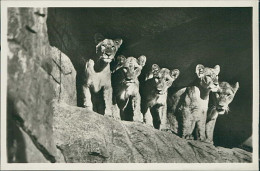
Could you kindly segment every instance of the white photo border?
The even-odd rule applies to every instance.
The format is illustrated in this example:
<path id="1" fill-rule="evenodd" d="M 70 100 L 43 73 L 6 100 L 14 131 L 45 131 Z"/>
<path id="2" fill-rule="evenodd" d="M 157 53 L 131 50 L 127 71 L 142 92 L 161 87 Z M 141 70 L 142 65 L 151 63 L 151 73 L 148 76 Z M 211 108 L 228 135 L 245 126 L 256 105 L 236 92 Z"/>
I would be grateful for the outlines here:
<path id="1" fill-rule="evenodd" d="M 234 1 L 228 0 L 224 1 L 212 0 L 175 1 L 131 1 L 104 1 L 100 0 L 96 1 L 44 1 L 38 0 L 32 1 L 8 0 L 1 0 L 1 42 L 2 46 L 1 51 L 1 166 L 1 170 L 258 170 L 259 160 L 259 153 L 258 155 L 259 147 L 259 103 L 259 37 L 258 14 L 259 12 L 257 0 L 242 0 Z M 7 90 L 7 13 L 7 7 L 252 7 L 253 11 L 253 26 L 252 24 L 253 32 L 253 135 L 253 144 L 252 163 L 212 163 L 208 164 L 204 163 L 151 163 L 147 164 L 141 163 L 116 163 L 118 164 L 110 163 L 42 163 L 7 163 L 6 124 L 6 112 Z"/>

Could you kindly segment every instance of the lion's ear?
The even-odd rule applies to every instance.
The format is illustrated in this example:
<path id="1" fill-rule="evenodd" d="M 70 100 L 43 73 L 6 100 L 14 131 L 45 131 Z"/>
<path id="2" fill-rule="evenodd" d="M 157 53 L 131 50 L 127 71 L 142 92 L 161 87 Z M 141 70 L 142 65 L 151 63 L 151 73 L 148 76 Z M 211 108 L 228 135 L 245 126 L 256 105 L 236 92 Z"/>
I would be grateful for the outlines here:
<path id="1" fill-rule="evenodd" d="M 120 47 L 123 42 L 123 40 L 121 39 L 115 39 L 114 42 L 118 48 Z"/>
<path id="2" fill-rule="evenodd" d="M 204 71 L 205 67 L 201 64 L 198 64 L 196 67 L 196 71 L 195 71 L 198 77 L 198 78 L 202 78 L 204 75 Z"/>
<path id="3" fill-rule="evenodd" d="M 146 80 L 150 79 L 154 77 L 154 74 L 158 73 L 160 71 L 160 67 L 156 64 L 153 64 L 151 68 L 151 69 L 146 76 L 145 80 Z"/>
<path id="4" fill-rule="evenodd" d="M 105 39 L 103 35 L 99 33 L 96 33 L 94 36 L 95 43 L 97 44 L 104 40 Z"/>
<path id="5" fill-rule="evenodd" d="M 117 64 L 119 65 L 123 65 L 121 64 L 125 63 L 126 57 L 123 55 L 119 55 L 117 58 Z"/>
<path id="6" fill-rule="evenodd" d="M 155 64 L 153 64 L 151 68 L 152 73 L 155 73 L 159 71 L 160 69 L 159 65 Z"/>
<path id="7" fill-rule="evenodd" d="M 138 64 L 143 67 L 145 65 L 146 61 L 146 56 L 143 55 L 139 57 L 138 60 Z"/>
<path id="8" fill-rule="evenodd" d="M 235 82 L 237 83 L 233 86 L 232 86 L 234 90 L 235 94 L 236 93 L 239 87 L 239 82 Z"/>
<path id="9" fill-rule="evenodd" d="M 174 80 L 177 79 L 180 73 L 181 72 L 177 69 L 175 69 L 171 71 L 171 76 Z"/>
<path id="10" fill-rule="evenodd" d="M 217 75 L 218 75 L 220 71 L 220 66 L 218 65 L 217 64 L 214 68 L 216 76 Z"/>

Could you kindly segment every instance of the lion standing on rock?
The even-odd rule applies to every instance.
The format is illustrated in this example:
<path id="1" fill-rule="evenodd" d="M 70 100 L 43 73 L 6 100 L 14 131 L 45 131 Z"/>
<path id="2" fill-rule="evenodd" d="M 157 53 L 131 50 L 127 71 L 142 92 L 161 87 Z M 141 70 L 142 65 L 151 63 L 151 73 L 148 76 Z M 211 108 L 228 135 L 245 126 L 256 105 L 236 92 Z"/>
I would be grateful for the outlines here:
<path id="1" fill-rule="evenodd" d="M 112 80 L 114 99 L 113 97 L 114 104 L 117 104 L 120 110 L 121 119 L 124 120 L 139 122 L 143 122 L 143 116 L 141 112 L 141 97 L 139 91 L 139 82 L 138 78 L 146 62 L 146 57 L 142 55 L 137 59 L 133 57 L 127 57 L 127 58 L 122 55 L 121 55 L 117 57 L 117 65 L 114 72 L 112 76 Z"/>
<path id="2" fill-rule="evenodd" d="M 197 78 L 192 85 L 178 90 L 169 96 L 168 101 L 168 118 L 173 132 L 177 133 L 182 137 L 186 139 L 193 139 L 193 131 L 196 129 L 198 133 L 197 139 L 204 141 L 206 140 L 205 133 L 205 129 L 207 114 L 209 98 L 209 93 L 218 91 L 219 86 L 218 79 L 218 75 L 220 71 L 219 65 L 217 65 L 213 68 L 204 67 L 202 64 L 198 64 L 195 71 L 197 76 Z"/>
<path id="3" fill-rule="evenodd" d="M 122 39 L 114 39 L 116 40 L 109 39 L 105 39 L 101 34 L 96 34 L 94 38 L 96 43 L 96 63 L 91 59 L 87 61 L 85 70 L 86 78 L 86 82 L 83 87 L 84 103 L 84 107 L 95 112 L 116 118 L 121 118 L 118 116 L 114 116 L 112 101 L 112 92 L 111 77 L 110 62 L 114 59 L 115 55 L 122 43 Z"/>
<path id="4" fill-rule="evenodd" d="M 233 100 L 236 93 L 239 87 L 239 83 L 238 82 L 234 85 L 232 85 L 226 82 L 220 82 L 219 85 L 219 90 L 216 92 L 211 94 L 210 98 L 209 109 L 207 114 L 206 131 L 206 136 L 207 142 L 213 143 L 213 136 L 215 125 L 218 115 L 222 115 L 229 112 L 229 105 Z"/>
<path id="5" fill-rule="evenodd" d="M 167 130 L 167 99 L 168 89 L 172 84 L 178 77 L 180 73 L 179 69 L 170 70 L 166 68 L 160 68 L 157 64 L 153 64 L 150 72 L 147 76 L 143 86 L 141 89 L 142 99 L 142 112 L 144 115 L 144 119 L 145 123 L 157 129 L 159 129 L 165 131 Z"/>

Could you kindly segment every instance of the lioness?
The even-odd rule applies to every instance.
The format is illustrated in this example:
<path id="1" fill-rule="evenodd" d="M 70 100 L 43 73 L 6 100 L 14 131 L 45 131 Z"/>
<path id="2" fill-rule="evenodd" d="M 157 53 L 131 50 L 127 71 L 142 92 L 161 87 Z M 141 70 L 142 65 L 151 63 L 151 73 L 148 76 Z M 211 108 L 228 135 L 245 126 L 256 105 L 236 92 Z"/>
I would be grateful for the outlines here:
<path id="1" fill-rule="evenodd" d="M 116 103 L 120 109 L 121 119 L 124 120 L 132 121 L 143 122 L 143 115 L 142 115 L 140 107 L 141 99 L 139 92 L 139 84 L 138 77 L 140 74 L 142 69 L 146 62 L 146 58 L 145 56 L 141 56 L 137 59 L 133 57 L 129 57 L 127 58 L 122 55 L 117 57 L 117 65 L 112 76 L 112 80 L 114 97 L 114 103 Z"/>
<path id="2" fill-rule="evenodd" d="M 143 86 L 141 90 L 142 100 L 141 106 L 141 110 L 144 115 L 144 119 L 145 123 L 149 125 L 154 126 L 154 128 L 159 129 L 165 131 L 167 130 L 166 124 L 167 122 L 167 92 L 168 88 L 172 85 L 173 81 L 176 80 L 180 73 L 178 69 L 170 70 L 166 68 L 160 68 L 157 64 L 153 64 L 151 68 L 151 70 L 147 76 Z"/>
<path id="3" fill-rule="evenodd" d="M 209 107 L 207 115 L 206 128 L 206 135 L 207 141 L 213 143 L 213 134 L 217 117 L 219 116 L 217 115 L 222 115 L 229 112 L 229 104 L 232 102 L 235 95 L 239 87 L 239 83 L 238 82 L 234 85 L 230 85 L 229 83 L 225 82 L 220 82 L 219 85 L 219 90 L 216 92 L 215 93 L 211 93 L 210 98 Z"/>
<path id="4" fill-rule="evenodd" d="M 86 78 L 86 82 L 83 87 L 84 101 L 84 107 L 85 107 L 96 112 L 117 118 L 120 116 L 113 116 L 112 107 L 113 109 L 112 102 L 112 91 L 111 78 L 110 63 L 114 58 L 115 55 L 122 43 L 122 39 L 118 39 L 114 40 L 110 39 L 105 39 L 101 34 L 96 34 L 94 38 L 96 43 L 96 64 L 91 58 L 86 64 L 85 70 Z"/>
<path id="5" fill-rule="evenodd" d="M 169 95 L 168 102 L 168 112 L 169 110 L 168 116 L 169 122 L 172 128 L 172 131 L 178 134 L 182 137 L 186 139 L 193 139 L 192 134 L 196 126 L 198 132 L 197 140 L 205 141 L 205 129 L 207 113 L 209 97 L 209 92 L 216 92 L 219 86 L 218 79 L 218 75 L 220 71 L 219 65 L 217 65 L 213 68 L 204 67 L 202 64 L 198 64 L 195 71 L 197 75 L 197 78 L 191 86 L 180 89 L 174 92 L 173 94 Z"/>

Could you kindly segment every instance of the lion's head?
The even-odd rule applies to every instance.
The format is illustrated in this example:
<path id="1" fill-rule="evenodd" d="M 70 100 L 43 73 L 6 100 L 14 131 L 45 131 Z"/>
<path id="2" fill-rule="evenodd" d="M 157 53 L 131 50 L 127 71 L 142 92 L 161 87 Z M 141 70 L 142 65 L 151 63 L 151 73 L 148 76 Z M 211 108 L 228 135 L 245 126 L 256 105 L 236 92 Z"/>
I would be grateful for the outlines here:
<path id="1" fill-rule="evenodd" d="M 225 82 L 220 82 L 218 91 L 212 94 L 213 100 L 214 105 L 219 114 L 223 114 L 229 111 L 229 104 L 232 102 L 235 95 L 239 87 L 239 83 L 238 82 L 234 85 L 230 85 L 229 83 Z"/>
<path id="2" fill-rule="evenodd" d="M 115 72 L 116 72 L 119 74 L 117 75 L 121 82 L 127 86 L 131 86 L 130 85 L 138 82 L 138 77 L 141 73 L 142 69 L 144 66 L 146 62 L 146 58 L 145 56 L 141 56 L 137 59 L 133 57 L 126 57 L 122 55 L 121 55 L 117 57 L 117 66 Z"/>
<path id="3" fill-rule="evenodd" d="M 170 86 L 172 85 L 173 81 L 177 79 L 180 73 L 181 72 L 177 69 L 170 70 L 166 68 L 160 68 L 157 64 L 153 64 L 150 72 L 146 78 L 146 80 L 151 80 L 151 86 L 155 87 L 152 89 L 156 92 L 155 93 L 160 95 L 165 94 Z"/>
<path id="4" fill-rule="evenodd" d="M 205 67 L 203 65 L 199 64 L 196 67 L 196 71 L 195 71 L 197 75 L 200 80 L 200 86 L 209 90 L 213 92 L 219 91 L 218 90 L 219 86 L 218 79 L 218 75 L 220 71 L 220 67 L 221 66 L 217 65 L 213 68 Z"/>
<path id="5" fill-rule="evenodd" d="M 123 41 L 122 39 L 116 39 L 114 40 L 110 39 L 106 39 L 100 34 L 95 34 L 94 39 L 95 39 L 96 47 L 96 53 L 100 60 L 104 61 L 105 63 L 109 63 L 113 60 L 116 53 L 121 45 Z"/>

